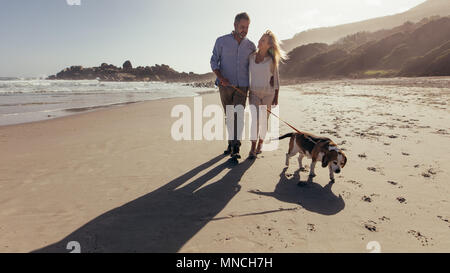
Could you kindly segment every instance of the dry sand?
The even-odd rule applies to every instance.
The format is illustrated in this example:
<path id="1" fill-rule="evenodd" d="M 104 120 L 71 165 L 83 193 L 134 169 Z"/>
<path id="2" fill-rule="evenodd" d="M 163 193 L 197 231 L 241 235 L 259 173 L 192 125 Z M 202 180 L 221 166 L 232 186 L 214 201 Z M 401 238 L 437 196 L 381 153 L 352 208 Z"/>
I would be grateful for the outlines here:
<path id="1" fill-rule="evenodd" d="M 448 168 L 450 157 L 450 78 L 439 78 L 444 84 L 414 84 L 412 79 L 397 79 L 395 84 L 379 81 L 349 81 L 315 82 L 283 87 L 280 96 L 280 115 L 302 130 L 331 137 L 347 153 L 348 163 L 333 185 L 328 183 L 328 171 L 317 165 L 315 181 L 304 187 L 297 186 L 297 181 L 307 179 L 307 172 L 298 172 L 297 160 L 292 157 L 290 167 L 285 170 L 284 161 L 288 141 L 284 140 L 277 151 L 264 153 L 254 161 L 243 160 L 234 168 L 221 154 L 226 141 L 173 141 L 169 130 L 176 119 L 169 116 L 172 106 L 179 104 L 193 105 L 193 97 L 146 102 L 39 122 L 0 127 L 0 252 L 70 252 L 66 248 L 68 241 L 79 241 L 82 252 L 370 252 L 365 248 L 369 241 L 378 241 L 382 252 L 450 252 L 450 172 Z M 203 104 L 219 104 L 219 94 L 203 95 Z M 243 143 L 242 155 L 248 155 L 249 141 Z M 284 133 L 292 131 L 282 124 L 280 131 Z"/>

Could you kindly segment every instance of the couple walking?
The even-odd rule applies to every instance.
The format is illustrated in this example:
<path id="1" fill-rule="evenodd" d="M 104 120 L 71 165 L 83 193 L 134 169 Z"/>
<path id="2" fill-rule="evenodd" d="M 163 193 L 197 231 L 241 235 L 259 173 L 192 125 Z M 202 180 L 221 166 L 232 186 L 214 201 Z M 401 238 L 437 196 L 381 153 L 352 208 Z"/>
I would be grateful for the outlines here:
<path id="1" fill-rule="evenodd" d="M 234 112 L 234 107 L 239 106 L 245 107 L 247 96 L 249 96 L 249 103 L 255 111 L 251 111 L 252 115 L 252 144 L 249 158 L 253 159 L 261 152 L 263 143 L 267 130 L 268 115 L 265 109 L 271 110 L 272 105 L 278 105 L 278 97 L 280 85 L 278 68 L 280 60 L 285 57 L 284 53 L 280 48 L 279 43 L 275 35 L 269 30 L 264 33 L 260 39 L 256 48 L 253 42 L 246 38 L 250 23 L 250 19 L 247 13 L 241 13 L 235 16 L 234 31 L 230 34 L 219 37 L 216 41 L 211 59 L 211 67 L 217 77 L 216 84 L 219 88 L 220 96 L 227 118 L 227 122 L 230 122 L 226 105 L 231 106 Z M 244 115 L 238 115 L 235 111 L 232 125 L 226 124 L 229 131 L 228 149 L 223 153 L 228 154 L 234 159 L 240 158 L 239 152 L 241 143 L 244 120 Z M 230 135 L 230 127 L 234 128 Z"/>

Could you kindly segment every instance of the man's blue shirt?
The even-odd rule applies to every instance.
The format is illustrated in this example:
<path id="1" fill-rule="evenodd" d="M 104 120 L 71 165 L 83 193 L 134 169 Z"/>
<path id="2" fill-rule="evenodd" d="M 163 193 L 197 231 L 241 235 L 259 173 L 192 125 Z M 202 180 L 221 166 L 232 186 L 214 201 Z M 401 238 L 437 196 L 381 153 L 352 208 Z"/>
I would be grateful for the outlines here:
<path id="1" fill-rule="evenodd" d="M 233 34 L 229 34 L 219 37 L 216 41 L 210 63 L 212 70 L 218 69 L 225 78 L 229 80 L 230 84 L 236 86 L 245 87 L 249 87 L 249 55 L 254 52 L 256 48 L 253 42 L 246 38 L 243 39 L 239 45 Z M 219 79 L 216 80 L 216 85 L 219 85 Z"/>

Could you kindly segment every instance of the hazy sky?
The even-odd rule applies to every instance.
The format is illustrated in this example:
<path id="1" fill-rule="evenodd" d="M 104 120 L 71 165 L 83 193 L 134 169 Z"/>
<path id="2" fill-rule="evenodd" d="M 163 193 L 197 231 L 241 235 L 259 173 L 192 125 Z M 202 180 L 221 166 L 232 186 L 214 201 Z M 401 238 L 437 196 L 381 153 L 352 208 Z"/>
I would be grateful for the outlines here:
<path id="1" fill-rule="evenodd" d="M 270 1 L 260 0 L 162 0 L 158 1 L 146 0 L 81 0 L 81 6 L 69 6 L 66 0 L 0 0 L 0 76 L 41 76 L 53 74 L 70 65 L 97 66 L 104 62 L 120 66 L 128 58 L 135 67 L 165 63 L 179 71 L 202 73 L 210 71 L 209 60 L 216 37 L 232 32 L 234 16 L 241 11 L 247 11 L 252 19 L 248 37 L 256 43 L 261 35 L 266 29 L 270 29 L 282 39 L 291 38 L 295 33 L 315 27 L 335 25 L 402 12 L 425 1 L 423 0 L 275 0 Z"/>

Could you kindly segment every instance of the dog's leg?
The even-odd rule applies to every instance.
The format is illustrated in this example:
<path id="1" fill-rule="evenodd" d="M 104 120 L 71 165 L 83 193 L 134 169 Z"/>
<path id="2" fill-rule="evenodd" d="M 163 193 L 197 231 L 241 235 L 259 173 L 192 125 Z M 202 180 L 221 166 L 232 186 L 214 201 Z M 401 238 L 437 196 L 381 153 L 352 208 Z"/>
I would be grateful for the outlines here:
<path id="1" fill-rule="evenodd" d="M 315 164 L 316 166 L 316 162 L 313 158 L 312 164 L 311 162 L 310 169 L 309 178 L 311 179 L 316 176 L 314 172 Z"/>
<path id="2" fill-rule="evenodd" d="M 290 157 L 294 156 L 298 151 L 296 150 L 295 143 L 294 144 L 295 140 L 294 137 L 291 137 L 289 145 L 289 149 L 287 154 L 286 152 L 286 158 L 285 165 L 288 166 L 289 166 L 289 161 Z"/>
<path id="3" fill-rule="evenodd" d="M 291 150 L 287 153 L 286 154 L 286 160 L 285 165 L 288 166 L 289 166 L 289 159 L 295 155 L 296 153 L 296 151 L 292 150 Z"/>
<path id="4" fill-rule="evenodd" d="M 334 183 L 335 179 L 334 176 L 334 172 L 333 172 L 331 164 L 329 166 L 329 170 L 330 182 Z"/>
<path id="5" fill-rule="evenodd" d="M 299 170 L 304 170 L 304 168 L 302 164 L 302 161 L 304 156 L 300 151 L 298 159 L 299 166 Z"/>

